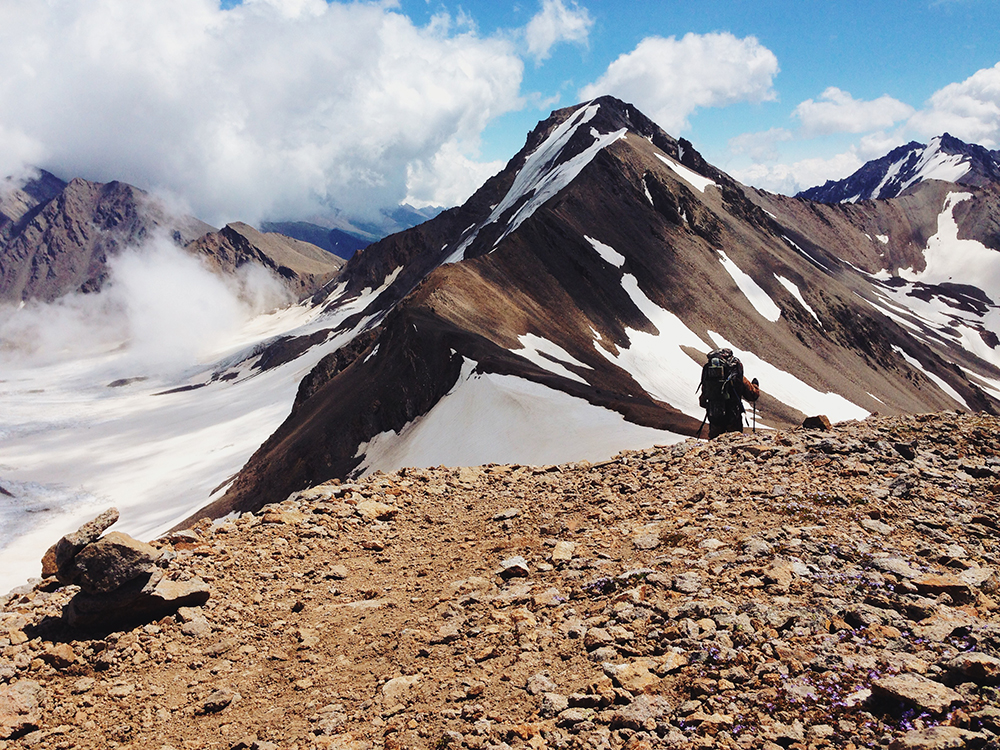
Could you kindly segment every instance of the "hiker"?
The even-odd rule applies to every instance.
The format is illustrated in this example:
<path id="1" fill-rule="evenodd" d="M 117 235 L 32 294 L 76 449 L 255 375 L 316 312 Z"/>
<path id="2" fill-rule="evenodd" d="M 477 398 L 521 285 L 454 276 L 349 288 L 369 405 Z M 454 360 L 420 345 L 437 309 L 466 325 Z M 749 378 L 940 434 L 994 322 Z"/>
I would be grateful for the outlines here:
<path id="1" fill-rule="evenodd" d="M 729 348 L 724 348 L 711 351 L 704 366 L 700 386 L 700 405 L 706 409 L 706 419 L 710 424 L 709 439 L 713 439 L 724 432 L 742 432 L 744 425 L 744 410 L 743 400 L 754 402 L 759 398 L 760 391 L 756 377 L 751 383 L 745 378 L 742 364 Z"/>

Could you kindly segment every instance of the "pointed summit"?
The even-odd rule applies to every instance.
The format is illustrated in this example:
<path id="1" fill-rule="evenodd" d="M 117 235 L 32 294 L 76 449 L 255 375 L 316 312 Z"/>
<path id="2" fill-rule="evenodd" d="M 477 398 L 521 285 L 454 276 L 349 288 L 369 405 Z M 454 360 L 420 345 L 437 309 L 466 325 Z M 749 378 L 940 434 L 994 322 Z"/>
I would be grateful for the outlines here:
<path id="1" fill-rule="evenodd" d="M 797 197 L 828 203 L 853 203 L 863 200 L 887 199 L 896 197 L 912 186 L 927 180 L 934 180 L 978 186 L 990 183 L 1000 183 L 1000 151 L 991 151 L 979 145 L 966 143 L 946 133 L 933 139 L 928 145 L 912 142 L 895 149 L 885 156 L 869 162 L 849 177 L 800 192 Z"/>

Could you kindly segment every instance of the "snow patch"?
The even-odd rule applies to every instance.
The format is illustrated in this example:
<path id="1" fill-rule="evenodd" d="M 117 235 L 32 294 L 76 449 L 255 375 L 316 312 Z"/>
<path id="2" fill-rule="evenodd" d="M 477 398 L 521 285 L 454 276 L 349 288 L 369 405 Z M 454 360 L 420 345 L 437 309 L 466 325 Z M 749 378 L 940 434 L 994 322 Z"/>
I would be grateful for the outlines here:
<path id="1" fill-rule="evenodd" d="M 444 262 L 451 263 L 464 260 L 466 250 L 474 242 L 482 228 L 498 221 L 502 215 L 515 206 L 521 204 L 510 219 L 504 231 L 493 246 L 514 231 L 540 207 L 573 181 L 601 150 L 625 136 L 627 130 L 623 128 L 613 133 L 601 134 L 592 128 L 590 132 L 595 142 L 579 154 L 563 162 L 558 161 L 562 151 L 578 130 L 595 117 L 601 105 L 591 104 L 580 108 L 569 118 L 558 126 L 548 138 L 526 158 L 525 163 L 516 176 L 508 192 L 492 211 L 489 217 L 474 230 Z"/>
<path id="2" fill-rule="evenodd" d="M 251 368 L 256 353 L 279 335 L 300 336 L 338 327 L 347 318 L 367 308 L 398 275 L 399 268 L 377 289 L 343 299 L 344 286 L 337 286 L 327 298 L 328 310 L 301 304 L 251 318 L 212 349 L 200 352 L 179 369 L 147 371 L 137 363 L 134 354 L 152 341 L 140 342 L 138 349 L 125 339 L 81 353 L 71 350 L 44 362 L 12 356 L 10 336 L 0 335 L 6 349 L 0 359 L 0 484 L 18 495 L 14 504 L 0 504 L 0 593 L 39 574 L 39 560 L 46 547 L 111 505 L 118 507 L 122 516 L 116 528 L 141 540 L 153 539 L 213 499 L 213 490 L 227 483 L 288 415 L 301 380 L 321 358 L 353 339 L 376 316 L 369 316 L 350 329 L 339 332 L 292 361 L 262 372 Z M 6 316 L 4 326 L 23 325 L 22 314 L 38 314 L 41 320 L 64 320 L 55 306 L 55 319 L 29 305 Z M 212 381 L 213 373 L 239 373 L 235 380 Z M 105 292 L 87 297 L 98 300 Z"/>
<path id="3" fill-rule="evenodd" d="M 893 345 L 893 350 L 900 354 L 909 364 L 923 373 L 943 391 L 950 397 L 964 406 L 970 411 L 973 411 L 963 397 L 949 384 L 939 376 L 927 370 L 919 360 L 910 356 L 900 347 Z"/>
<path id="4" fill-rule="evenodd" d="M 545 370 L 555 374 L 587 385 L 587 381 L 579 375 L 566 368 L 563 364 L 568 364 L 587 369 L 592 369 L 591 367 L 573 357 L 560 346 L 549 340 L 530 333 L 519 336 L 518 340 L 523 348 L 511 351 Z"/>
<path id="5" fill-rule="evenodd" d="M 474 372 L 477 362 L 465 359 L 458 382 L 429 412 L 408 424 L 399 432 L 385 431 L 359 447 L 358 456 L 365 455 L 359 470 L 365 475 L 378 470 L 390 472 L 402 467 L 475 466 L 493 462 L 538 465 L 584 460 L 596 461 L 606 459 L 623 450 L 680 442 L 683 436 L 630 423 L 616 412 L 590 404 L 585 400 L 515 376 Z"/>
<path id="6" fill-rule="evenodd" d="M 778 282 L 795 297 L 806 311 L 810 313 L 821 327 L 824 326 L 816 313 L 806 301 L 797 286 L 789 280 L 780 276 L 774 275 Z"/>
<path id="7" fill-rule="evenodd" d="M 933 139 L 923 153 L 915 168 L 915 174 L 900 185 L 900 191 L 904 190 L 911 185 L 926 180 L 935 179 L 947 182 L 955 182 L 968 173 L 972 166 L 970 162 L 966 161 L 964 156 L 959 154 L 947 154 L 940 150 L 941 137 L 939 136 Z"/>
<path id="8" fill-rule="evenodd" d="M 770 322 L 776 322 L 781 314 L 781 310 L 768 295 L 750 276 L 745 273 L 723 252 L 719 251 L 722 265 L 744 295 L 759 314 Z"/>
<path id="9" fill-rule="evenodd" d="M 611 247 L 599 241 L 588 236 L 585 237 L 604 260 L 611 265 L 620 268 L 624 265 L 626 258 Z"/>
<path id="10" fill-rule="evenodd" d="M 627 372 L 652 396 L 697 419 L 701 419 L 705 410 L 699 405 L 696 391 L 700 384 L 702 367 L 680 348 L 686 346 L 704 352 L 710 348 L 674 314 L 660 307 L 645 295 L 634 276 L 626 273 L 621 284 L 636 306 L 655 328 L 657 333 L 649 333 L 629 328 L 625 330 L 631 345 L 627 348 L 620 348 L 617 355 L 611 354 L 595 342 L 595 349 L 606 359 Z"/>
<path id="11" fill-rule="evenodd" d="M 955 207 L 960 203 L 971 198 L 972 193 L 949 193 L 938 219 L 938 232 L 929 239 L 925 254 L 926 269 L 919 273 L 909 269 L 900 269 L 899 275 L 909 281 L 918 281 L 928 284 L 951 282 L 971 285 L 982 289 L 996 305 L 1000 300 L 1000 253 L 987 247 L 975 240 L 959 239 L 957 222 L 954 216 Z"/>
<path id="12" fill-rule="evenodd" d="M 728 347 L 742 360 L 747 378 L 757 377 L 760 381 L 762 392 L 808 415 L 825 414 L 834 422 L 868 417 L 869 412 L 838 394 L 830 392 L 823 393 L 805 383 L 793 375 L 763 360 L 754 353 L 740 349 L 716 332 L 708 331 L 716 347 Z"/>
<path id="13" fill-rule="evenodd" d="M 654 155 L 679 177 L 703 194 L 708 186 L 713 186 L 719 188 L 718 184 L 674 160 L 660 153 Z"/>
<path id="14" fill-rule="evenodd" d="M 886 235 L 879 234 L 875 236 L 877 237 L 876 238 L 880 243 L 884 244 L 888 244 L 890 238 Z"/>

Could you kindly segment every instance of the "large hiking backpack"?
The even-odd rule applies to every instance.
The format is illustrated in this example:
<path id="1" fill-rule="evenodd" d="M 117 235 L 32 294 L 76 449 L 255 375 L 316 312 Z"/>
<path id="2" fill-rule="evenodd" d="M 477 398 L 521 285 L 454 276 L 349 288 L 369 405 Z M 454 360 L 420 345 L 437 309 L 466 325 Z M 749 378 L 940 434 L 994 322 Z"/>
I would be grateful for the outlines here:
<path id="1" fill-rule="evenodd" d="M 743 368 L 739 359 L 735 357 L 730 349 L 718 349 L 709 353 L 708 360 L 704 366 L 700 386 L 702 393 L 700 401 L 707 411 L 707 418 L 710 424 L 717 424 L 741 421 L 744 410 L 740 393 L 743 377 Z"/>

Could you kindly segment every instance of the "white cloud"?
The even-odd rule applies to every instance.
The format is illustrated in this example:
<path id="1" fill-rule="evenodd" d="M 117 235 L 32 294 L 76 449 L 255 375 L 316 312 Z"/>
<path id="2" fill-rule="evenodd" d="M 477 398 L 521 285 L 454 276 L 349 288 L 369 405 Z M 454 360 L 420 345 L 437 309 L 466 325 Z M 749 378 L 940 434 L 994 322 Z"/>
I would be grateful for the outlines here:
<path id="1" fill-rule="evenodd" d="M 929 138 L 947 132 L 963 140 L 993 148 L 1000 144 L 1000 62 L 993 67 L 979 70 L 964 81 L 950 84 L 935 92 L 924 107 L 910 119 L 909 125 L 924 137 Z"/>
<path id="2" fill-rule="evenodd" d="M 642 40 L 633 52 L 620 56 L 597 81 L 581 90 L 580 97 L 586 100 L 608 93 L 633 103 L 666 130 L 676 135 L 688 126 L 688 118 L 698 108 L 725 106 L 739 102 L 760 102 L 776 99 L 772 84 L 779 67 L 776 56 L 752 36 L 740 39 L 729 33 L 711 33 L 703 35 L 689 33 L 679 40 L 675 38 L 650 37 Z"/>
<path id="3" fill-rule="evenodd" d="M 540 12 L 533 17 L 524 31 L 529 54 L 539 63 L 550 56 L 551 48 L 556 44 L 563 41 L 586 44 L 588 40 L 590 30 L 594 22 L 587 10 L 572 2 L 568 6 L 561 0 L 542 0 Z"/>
<path id="4" fill-rule="evenodd" d="M 227 341 L 252 317 L 288 303 L 291 297 L 280 281 L 261 266 L 249 265 L 230 277 L 211 272 L 201 259 L 182 250 L 166 237 L 154 237 L 141 247 L 129 248 L 108 261 L 109 279 L 99 294 L 67 294 L 51 303 L 30 302 L 22 308 L 0 307 L 0 353 L 7 364 L 19 365 L 69 361 L 115 350 L 122 354 L 108 378 L 120 375 L 171 375 L 189 367 Z"/>
<path id="5" fill-rule="evenodd" d="M 416 207 L 459 205 L 488 179 L 502 170 L 505 165 L 504 161 L 480 162 L 468 158 L 456 143 L 446 144 L 428 160 L 415 160 L 408 165 L 407 178 L 408 194 L 404 202 Z"/>
<path id="6" fill-rule="evenodd" d="M 871 101 L 856 100 L 847 92 L 835 87 L 828 87 L 821 95 L 819 101 L 808 99 L 799 104 L 793 113 L 801 121 L 803 133 L 807 137 L 837 133 L 863 133 L 887 128 L 913 114 L 914 108 L 887 95 Z"/>
<path id="7" fill-rule="evenodd" d="M 745 133 L 730 139 L 728 143 L 730 151 L 735 154 L 747 154 L 755 162 L 769 162 L 776 161 L 779 157 L 776 145 L 780 142 L 786 142 L 793 139 L 793 134 L 785 128 L 772 128 L 766 131 L 753 133 Z"/>
<path id="8" fill-rule="evenodd" d="M 853 149 L 826 159 L 822 158 L 805 159 L 789 164 L 755 164 L 743 169 L 732 170 L 732 176 L 743 183 L 784 195 L 792 195 L 814 186 L 821 185 L 828 180 L 838 180 L 848 176 L 861 167 L 864 163 Z"/>
<path id="9" fill-rule="evenodd" d="M 354 213 L 395 205 L 406 196 L 410 164 L 433 163 L 438 152 L 463 144 L 471 154 L 484 127 L 498 115 L 519 107 L 523 64 L 510 39 L 481 37 L 444 15 L 424 27 L 418 27 L 388 3 L 346 3 L 317 0 L 252 0 L 223 11 L 216 0 L 106 0 L 99 2 L 4 0 L 0 5 L 0 166 L 6 175 L 28 160 L 66 177 L 83 176 L 98 180 L 120 179 L 184 197 L 199 216 L 212 222 L 301 216 L 321 211 L 332 204 Z"/>

